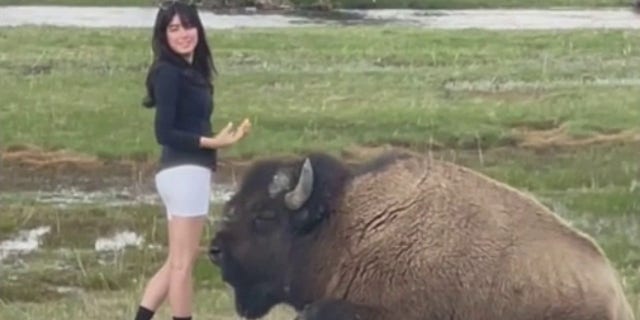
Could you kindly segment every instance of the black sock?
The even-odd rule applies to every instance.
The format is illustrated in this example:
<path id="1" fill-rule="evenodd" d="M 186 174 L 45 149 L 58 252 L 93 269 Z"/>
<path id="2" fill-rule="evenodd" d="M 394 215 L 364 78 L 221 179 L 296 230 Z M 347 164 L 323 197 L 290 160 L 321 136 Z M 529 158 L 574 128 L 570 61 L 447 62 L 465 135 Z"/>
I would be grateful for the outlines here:
<path id="1" fill-rule="evenodd" d="M 190 316 L 188 317 L 173 317 L 173 320 L 192 320 L 192 317 Z"/>
<path id="2" fill-rule="evenodd" d="M 136 320 L 150 320 L 152 319 L 154 315 L 154 311 L 148 309 L 142 306 L 139 306 L 138 309 L 135 319 Z"/>

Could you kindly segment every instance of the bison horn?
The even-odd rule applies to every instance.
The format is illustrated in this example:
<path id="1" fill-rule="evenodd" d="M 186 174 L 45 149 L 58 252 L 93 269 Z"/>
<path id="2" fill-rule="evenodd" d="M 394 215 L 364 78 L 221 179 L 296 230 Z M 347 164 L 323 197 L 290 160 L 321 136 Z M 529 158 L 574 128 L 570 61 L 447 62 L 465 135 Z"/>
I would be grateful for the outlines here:
<path id="1" fill-rule="evenodd" d="M 313 170 L 309 159 L 307 158 L 304 163 L 300 172 L 300 176 L 296 187 L 285 195 L 285 203 L 287 207 L 291 210 L 297 210 L 301 208 L 308 199 L 311 194 L 312 190 L 313 182 Z"/>

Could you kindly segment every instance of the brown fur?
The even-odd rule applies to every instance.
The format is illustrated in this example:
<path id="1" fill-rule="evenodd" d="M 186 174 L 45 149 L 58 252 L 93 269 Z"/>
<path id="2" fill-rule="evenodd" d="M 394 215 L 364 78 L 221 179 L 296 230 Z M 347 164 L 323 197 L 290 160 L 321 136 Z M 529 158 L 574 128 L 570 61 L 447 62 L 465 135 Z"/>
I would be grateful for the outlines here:
<path id="1" fill-rule="evenodd" d="M 383 307 L 388 313 L 378 313 L 377 320 L 460 319 L 491 320 L 531 319 L 568 320 L 634 320 L 616 272 L 599 246 L 588 236 L 574 229 L 532 197 L 471 170 L 449 163 L 416 157 L 403 157 L 381 170 L 358 176 L 346 186 L 344 201 L 311 246 L 311 268 L 296 271 L 307 289 L 300 293 L 309 300 L 336 298 L 359 304 Z"/>

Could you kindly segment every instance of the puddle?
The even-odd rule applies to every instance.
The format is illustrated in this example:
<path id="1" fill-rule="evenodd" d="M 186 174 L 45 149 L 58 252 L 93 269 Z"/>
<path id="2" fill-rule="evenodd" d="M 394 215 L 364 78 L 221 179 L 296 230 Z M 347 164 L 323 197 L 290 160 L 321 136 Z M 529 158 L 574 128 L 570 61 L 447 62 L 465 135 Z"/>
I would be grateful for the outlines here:
<path id="1" fill-rule="evenodd" d="M 99 252 L 110 251 L 119 251 L 127 247 L 131 246 L 136 247 L 140 247 L 144 241 L 142 237 L 133 232 L 129 231 L 126 231 L 115 234 L 113 237 L 107 238 L 101 238 L 97 239 L 94 246 L 95 250 Z"/>
<path id="2" fill-rule="evenodd" d="M 350 10 L 338 10 L 327 17 L 316 17 L 312 14 L 254 14 L 250 13 L 232 14 L 219 14 L 208 11 L 201 12 L 201 17 L 206 27 L 212 29 L 305 27 L 335 25 L 360 25 L 375 24 L 412 26 L 436 29 L 467 29 L 471 28 L 495 30 L 556 29 L 640 29 L 640 18 L 629 8 L 581 10 L 558 9 L 554 10 L 526 9 L 505 10 L 501 9 L 485 10 L 422 10 L 400 9 Z M 119 27 L 148 28 L 152 26 L 157 8 L 133 7 L 77 7 L 55 6 L 0 6 L 0 26 L 43 25 L 89 27 Z"/>
<path id="3" fill-rule="evenodd" d="M 349 12 L 361 15 L 367 21 L 385 20 L 392 24 L 411 25 L 421 27 L 439 29 L 468 29 L 473 28 L 495 30 L 556 29 L 597 29 L 601 28 L 614 29 L 635 29 L 640 27 L 640 18 L 628 9 L 609 9 L 587 10 L 553 9 L 548 10 L 532 9 L 516 9 L 508 10 L 498 9 L 448 10 L 417 10 L 403 9 L 391 10 L 349 10 Z"/>
<path id="4" fill-rule="evenodd" d="M 29 230 L 23 230 L 18 233 L 16 237 L 2 242 L 0 244 L 0 262 L 12 255 L 25 254 L 29 253 L 38 249 L 40 245 L 40 238 L 51 231 L 51 227 L 47 226 L 44 226 Z"/>
<path id="5" fill-rule="evenodd" d="M 127 188 L 112 188 L 96 191 L 89 191 L 67 186 L 66 188 L 59 188 L 53 191 L 33 191 L 3 192 L 0 196 L 0 201 L 5 202 L 34 202 L 40 204 L 45 204 L 59 208 L 66 208 L 79 205 L 100 205 L 106 207 L 111 207 L 134 206 L 144 204 L 157 205 L 161 203 L 158 194 L 152 190 L 148 192 L 137 192 Z M 223 203 L 229 199 L 235 190 L 232 185 L 220 184 L 217 183 L 212 185 L 212 191 L 210 197 L 212 204 L 219 204 Z"/>

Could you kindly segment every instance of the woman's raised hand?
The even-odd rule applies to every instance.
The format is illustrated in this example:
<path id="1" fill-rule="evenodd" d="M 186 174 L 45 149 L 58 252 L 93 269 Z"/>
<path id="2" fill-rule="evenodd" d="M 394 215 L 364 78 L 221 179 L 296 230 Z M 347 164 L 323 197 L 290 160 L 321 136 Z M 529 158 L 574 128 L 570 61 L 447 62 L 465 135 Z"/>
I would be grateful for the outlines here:
<path id="1" fill-rule="evenodd" d="M 227 147 L 232 145 L 248 135 L 251 129 L 251 124 L 248 118 L 243 119 L 245 120 L 236 128 L 233 128 L 233 123 L 229 122 L 221 131 L 217 133 L 214 137 L 210 138 L 205 137 L 201 138 L 201 145 L 210 148 L 214 148 Z"/>

